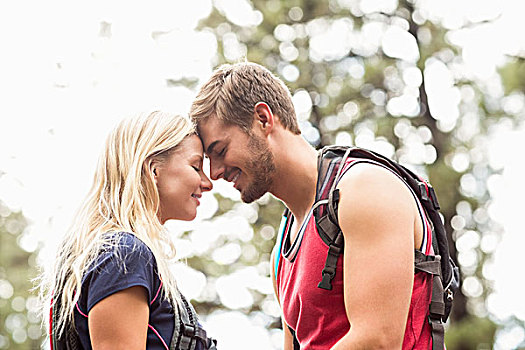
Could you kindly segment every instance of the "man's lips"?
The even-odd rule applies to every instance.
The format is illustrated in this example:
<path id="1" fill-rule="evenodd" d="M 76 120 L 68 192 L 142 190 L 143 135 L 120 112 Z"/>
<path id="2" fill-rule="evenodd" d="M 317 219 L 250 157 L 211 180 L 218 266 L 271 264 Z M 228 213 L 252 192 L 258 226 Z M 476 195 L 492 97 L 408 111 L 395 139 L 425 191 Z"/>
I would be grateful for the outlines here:
<path id="1" fill-rule="evenodd" d="M 241 173 L 240 169 L 235 172 L 232 172 L 225 177 L 225 180 L 229 182 L 233 182 L 235 183 L 238 179 Z M 233 174 L 235 175 L 232 175 Z"/>

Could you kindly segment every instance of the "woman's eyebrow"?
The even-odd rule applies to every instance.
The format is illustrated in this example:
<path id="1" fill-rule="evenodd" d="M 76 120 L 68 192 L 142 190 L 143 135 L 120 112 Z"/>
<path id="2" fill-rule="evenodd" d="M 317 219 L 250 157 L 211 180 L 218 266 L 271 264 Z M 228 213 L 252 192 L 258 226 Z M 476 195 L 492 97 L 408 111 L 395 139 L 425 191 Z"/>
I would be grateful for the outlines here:
<path id="1" fill-rule="evenodd" d="M 202 154 L 198 153 L 195 153 L 189 157 L 191 158 L 189 159 L 194 160 L 199 160 L 197 161 L 202 162 L 204 158 Z"/>

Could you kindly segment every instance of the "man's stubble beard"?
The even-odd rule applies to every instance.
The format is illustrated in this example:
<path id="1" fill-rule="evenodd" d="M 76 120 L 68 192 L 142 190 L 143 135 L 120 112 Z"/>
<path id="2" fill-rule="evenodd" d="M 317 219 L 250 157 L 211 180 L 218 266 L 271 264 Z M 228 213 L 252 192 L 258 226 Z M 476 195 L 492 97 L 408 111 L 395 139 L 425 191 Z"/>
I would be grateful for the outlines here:
<path id="1" fill-rule="evenodd" d="M 254 135 L 252 135 L 248 144 L 249 160 L 247 166 L 252 174 L 253 178 L 252 182 L 248 184 L 246 188 L 241 191 L 241 198 L 243 202 L 250 203 L 262 197 L 265 193 L 269 192 L 273 182 L 273 176 L 275 172 L 275 168 L 274 157 L 266 143 L 261 139 Z"/>

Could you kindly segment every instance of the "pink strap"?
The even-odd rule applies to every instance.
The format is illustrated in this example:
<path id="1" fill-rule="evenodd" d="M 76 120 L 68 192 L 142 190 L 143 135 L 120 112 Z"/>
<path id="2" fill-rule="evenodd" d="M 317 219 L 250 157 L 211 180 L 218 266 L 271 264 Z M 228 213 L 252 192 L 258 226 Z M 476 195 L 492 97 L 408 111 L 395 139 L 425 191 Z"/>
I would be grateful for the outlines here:
<path id="1" fill-rule="evenodd" d="M 160 284 L 160 285 L 157 291 L 155 296 L 150 303 L 151 306 L 156 299 L 157 298 L 162 287 L 162 280 Z"/>
<path id="2" fill-rule="evenodd" d="M 78 301 L 75 305 L 79 313 L 83 316 L 87 318 L 88 318 L 88 315 L 87 315 L 81 311 L 78 305 Z"/>
<path id="3" fill-rule="evenodd" d="M 148 326 L 157 336 L 161 341 L 165 348 L 165 349 L 169 350 L 169 348 L 166 344 L 163 339 L 155 328 L 149 324 L 148 325 Z"/>

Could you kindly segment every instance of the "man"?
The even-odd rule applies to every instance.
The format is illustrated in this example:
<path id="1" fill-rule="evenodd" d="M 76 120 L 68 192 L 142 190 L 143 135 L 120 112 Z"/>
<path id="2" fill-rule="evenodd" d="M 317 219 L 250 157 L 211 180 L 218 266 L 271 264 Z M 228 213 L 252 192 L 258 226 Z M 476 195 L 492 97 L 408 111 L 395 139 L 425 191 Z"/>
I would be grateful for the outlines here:
<path id="1" fill-rule="evenodd" d="M 337 185 L 340 192 L 338 216 L 345 243 L 344 253 L 339 256 L 332 290 L 321 289 L 317 287 L 325 261 L 328 248 L 318 236 L 312 212 L 316 194 L 318 152 L 301 136 L 290 94 L 284 83 L 263 67 L 251 62 L 220 66 L 202 87 L 192 106 L 190 115 L 198 126 L 198 131 L 210 160 L 210 174 L 213 181 L 222 178 L 230 182 L 240 191 L 242 200 L 248 203 L 258 199 L 267 192 L 282 200 L 291 213 L 285 221 L 282 249 L 279 254 L 272 254 L 272 260 L 279 259 L 277 275 L 272 273 L 276 294 L 283 312 L 284 349 L 294 349 L 294 334 L 302 349 L 428 349 L 431 341 L 430 327 L 426 318 L 431 291 L 431 281 L 428 276 L 414 275 L 414 249 L 420 249 L 423 242 L 426 222 L 419 213 L 417 203 L 408 187 L 390 171 L 372 164 L 358 164 L 348 169 Z"/>

